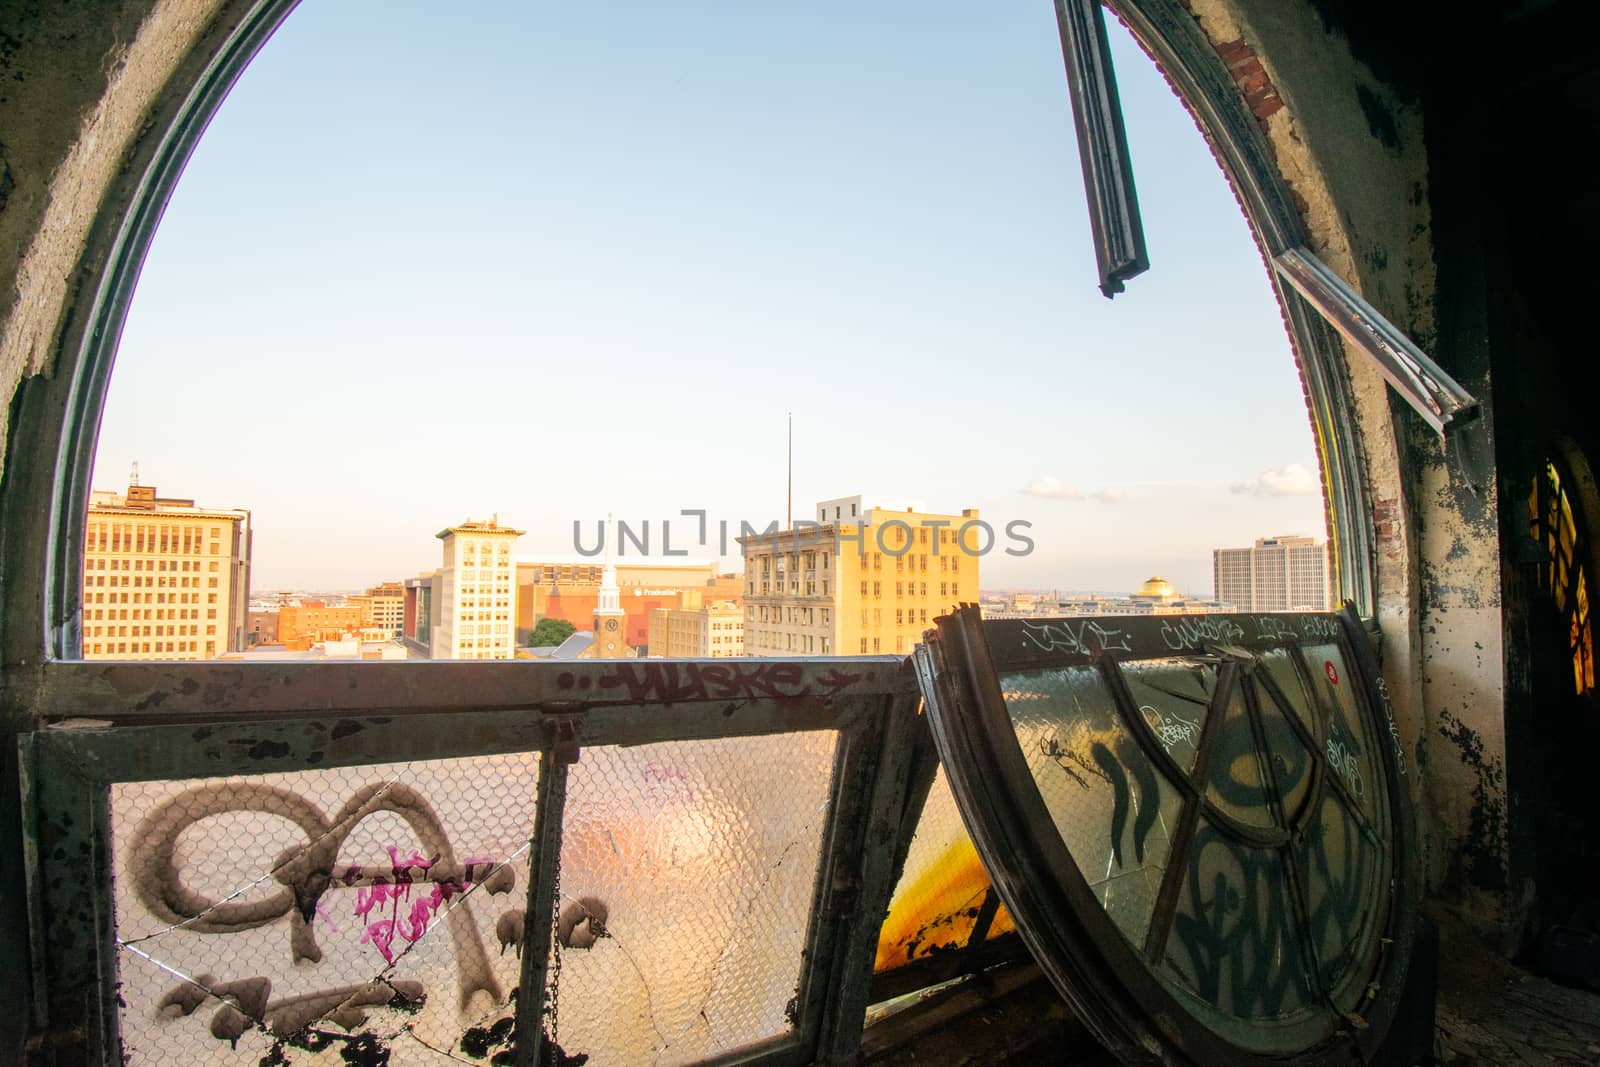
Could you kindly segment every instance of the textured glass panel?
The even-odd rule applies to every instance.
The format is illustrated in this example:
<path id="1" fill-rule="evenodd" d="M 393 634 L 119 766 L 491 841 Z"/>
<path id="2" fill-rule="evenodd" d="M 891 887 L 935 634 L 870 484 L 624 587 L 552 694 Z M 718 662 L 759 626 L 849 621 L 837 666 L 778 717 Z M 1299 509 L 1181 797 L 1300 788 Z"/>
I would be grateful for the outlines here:
<path id="1" fill-rule="evenodd" d="M 1318 817 L 1309 825 L 1300 852 L 1303 884 L 1306 888 L 1310 936 L 1325 987 L 1334 990 L 1340 1010 L 1350 1010 L 1366 991 L 1358 982 L 1338 996 L 1340 983 L 1352 975 L 1350 969 L 1368 957 L 1372 941 L 1384 927 L 1376 912 L 1382 885 L 1387 878 L 1383 852 L 1362 832 L 1341 803 L 1333 795 L 1324 795 Z"/>
<path id="2" fill-rule="evenodd" d="M 1262 763 L 1246 702 L 1243 683 L 1234 687 L 1212 748 L 1207 776 L 1206 797 L 1225 814 L 1244 823 L 1264 827 L 1276 825 L 1269 805 Z"/>
<path id="3" fill-rule="evenodd" d="M 560 882 L 561 931 L 568 933 L 554 980 L 557 1040 L 569 1054 L 588 1054 L 590 1066 L 688 1063 L 780 1036 L 791 1028 L 785 1011 L 795 996 L 830 795 L 835 733 L 809 733 L 586 750 L 569 772 Z"/>
<path id="4" fill-rule="evenodd" d="M 1209 661 L 1190 659 L 1170 659 L 1125 663 L 1121 668 L 1136 705 L 1169 755 L 1187 772 L 1193 767 L 1204 722 L 1216 685 L 1216 665 Z"/>
<path id="5" fill-rule="evenodd" d="M 1334 710 L 1325 738 L 1325 756 L 1329 765 L 1329 772 L 1338 776 L 1350 794 L 1355 797 L 1362 813 L 1371 822 L 1378 817 L 1378 808 L 1374 800 L 1379 788 L 1378 769 L 1369 739 L 1368 728 L 1354 692 L 1355 677 L 1346 667 L 1342 651 L 1335 645 L 1310 645 L 1303 650 L 1313 676 L 1313 685 L 1320 690 L 1322 697 Z"/>
<path id="6" fill-rule="evenodd" d="M 1057 830 L 1083 874 L 1123 933 L 1136 944 L 1143 944 L 1182 800 L 1172 785 L 1163 778 L 1123 724 L 1099 671 L 1087 667 L 1011 674 L 1000 679 L 1013 725 L 1034 779 Z"/>
<path id="7" fill-rule="evenodd" d="M 1229 839 L 1224 830 L 1201 817 L 1190 851 L 1174 920 L 1166 945 L 1164 969 L 1167 976 L 1224 1014 L 1249 1019 L 1284 1017 L 1309 1005 L 1308 976 L 1298 944 L 1297 924 L 1278 852 L 1244 847 Z"/>
<path id="8" fill-rule="evenodd" d="M 990 881 L 957 809 L 943 769 L 939 767 L 920 818 L 880 936 L 875 968 L 879 973 L 937 953 L 967 945 Z M 1015 929 L 1007 909 L 1001 904 L 989 927 L 989 939 Z"/>
<path id="9" fill-rule="evenodd" d="M 464 1032 L 504 1007 L 517 978 L 528 837 L 532 827 L 538 757 L 530 754 L 321 770 L 200 781 L 114 784 L 111 788 L 117 933 L 121 943 L 124 1046 L 131 1064 L 257 1063 L 280 1054 L 293 1063 L 343 1063 L 344 1051 L 390 1052 L 392 1065 L 437 1063 L 437 1049 L 456 1049 Z"/>
<path id="10" fill-rule="evenodd" d="M 1302 809 L 1309 800 L 1309 790 L 1315 769 L 1312 754 L 1300 732 L 1291 727 L 1289 717 L 1304 719 L 1303 712 L 1283 708 L 1265 685 L 1257 684 L 1253 679 L 1248 682 L 1254 689 L 1260 711 L 1259 719 L 1269 761 L 1269 769 L 1282 798 L 1285 815 L 1291 825 L 1298 824 Z M 1295 698 L 1304 703 L 1306 699 L 1303 689 L 1295 689 Z"/>
<path id="11" fill-rule="evenodd" d="M 1314 738 L 1320 736 L 1321 730 L 1311 699 L 1306 692 L 1300 673 L 1288 651 L 1283 649 L 1273 649 L 1260 654 L 1259 661 L 1275 683 L 1309 736 Z"/>

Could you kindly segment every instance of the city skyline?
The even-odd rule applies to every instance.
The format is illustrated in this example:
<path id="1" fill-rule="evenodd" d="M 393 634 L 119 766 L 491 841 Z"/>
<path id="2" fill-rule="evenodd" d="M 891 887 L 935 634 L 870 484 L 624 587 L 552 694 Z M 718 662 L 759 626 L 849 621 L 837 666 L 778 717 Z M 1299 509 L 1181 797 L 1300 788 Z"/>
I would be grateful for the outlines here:
<path id="1" fill-rule="evenodd" d="M 134 459 L 151 482 L 254 511 L 257 588 L 360 588 L 426 568 L 438 525 L 497 510 L 528 531 L 523 556 L 570 553 L 572 524 L 614 512 L 636 523 L 694 509 L 760 526 L 785 514 L 785 413 L 795 412 L 794 500 L 889 488 L 936 506 L 1031 522 L 1037 547 L 1029 557 L 987 556 L 984 577 L 994 588 L 1130 589 L 1154 572 L 1189 590 L 1208 586 L 1213 548 L 1273 533 L 1326 536 L 1310 426 L 1277 305 L 1244 219 L 1202 139 L 1153 67 L 1117 26 L 1111 30 L 1154 266 L 1113 302 L 1098 295 L 1057 34 L 1049 9 L 938 9 L 890 4 L 744 12 L 691 4 L 669 16 L 645 5 L 551 13 L 504 7 L 502 34 L 424 18 L 424 6 L 302 5 L 266 47 L 214 119 L 167 210 L 133 300 L 101 428 L 94 486 L 119 490 Z M 292 189 L 271 179 L 281 157 L 316 161 Z M 446 178 L 413 179 L 447 157 L 466 164 Z"/>

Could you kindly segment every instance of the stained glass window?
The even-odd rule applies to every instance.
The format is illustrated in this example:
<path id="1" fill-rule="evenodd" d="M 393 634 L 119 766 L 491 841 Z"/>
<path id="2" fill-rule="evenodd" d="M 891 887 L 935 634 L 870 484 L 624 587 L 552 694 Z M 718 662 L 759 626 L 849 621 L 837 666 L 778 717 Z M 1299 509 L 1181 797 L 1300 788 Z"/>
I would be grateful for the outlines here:
<path id="1" fill-rule="evenodd" d="M 1539 586 L 1552 597 L 1555 607 L 1565 619 L 1572 660 L 1575 691 L 1580 694 L 1592 692 L 1595 684 L 1592 628 L 1589 620 L 1587 560 L 1589 556 L 1588 536 L 1573 508 L 1567 489 L 1570 481 L 1553 461 L 1547 461 L 1543 470 L 1534 478 L 1529 497 L 1530 535 L 1547 551 L 1548 559 L 1539 566 Z"/>

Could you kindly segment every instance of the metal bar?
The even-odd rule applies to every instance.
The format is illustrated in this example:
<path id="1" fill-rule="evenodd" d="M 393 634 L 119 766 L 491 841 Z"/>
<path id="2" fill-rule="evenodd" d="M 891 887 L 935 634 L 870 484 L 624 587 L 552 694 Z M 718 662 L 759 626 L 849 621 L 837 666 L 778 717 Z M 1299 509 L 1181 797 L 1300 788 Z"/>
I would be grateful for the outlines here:
<path id="1" fill-rule="evenodd" d="M 763 659 L 461 662 L 457 661 L 313 663 L 187 662 L 47 662 L 32 676 L 13 679 L 29 706 L 56 718 L 69 715 L 123 722 L 170 722 L 335 713 L 407 716 L 452 709 L 564 711 L 580 704 L 586 708 L 727 701 L 830 702 L 856 697 L 916 692 L 915 681 L 899 656 Z"/>
<path id="2" fill-rule="evenodd" d="M 896 863 L 896 845 L 909 798 L 918 788 L 917 772 L 923 752 L 932 748 L 932 740 L 917 713 L 918 697 L 892 697 L 879 730 L 849 769 L 865 778 L 861 812 L 839 811 L 840 819 L 847 819 L 830 860 L 832 897 L 828 911 L 838 927 L 830 933 L 838 946 L 833 955 L 831 988 L 817 1042 L 817 1063 L 854 1063 L 860 1046 L 879 938 L 902 865 Z"/>
<path id="3" fill-rule="evenodd" d="M 1066 69 L 1100 281 L 1098 286 L 1107 299 L 1124 290 L 1126 280 L 1148 269 L 1149 264 L 1104 16 L 1099 0 L 1056 0 L 1056 14 Z"/>
<path id="4" fill-rule="evenodd" d="M 1301 948 L 1310 969 L 1317 996 L 1332 1006 L 1330 991 L 1324 987 L 1321 964 L 1311 933 L 1308 902 L 1299 866 L 1300 858 L 1295 834 L 1290 833 L 1283 849 L 1283 864 L 1296 917 Z M 1256 754 L 1258 774 L 1262 776 L 1270 810 L 1274 815 L 1279 826 L 1289 831 L 1290 821 L 1276 767 L 1271 757 L 1259 704 L 1259 696 L 1253 684 L 1243 684 L 1243 694 Z M 1247 677 L 1242 680 L 1247 683 L 1253 679 Z"/>
<path id="5" fill-rule="evenodd" d="M 540 750 L 549 744 L 554 722 L 563 717 L 581 721 L 586 744 L 634 745 L 671 740 L 694 740 L 842 728 L 873 715 L 879 700 L 852 699 L 833 704 L 757 702 L 591 709 L 558 716 L 525 711 L 420 713 L 412 716 L 329 716 L 305 719 L 218 722 L 148 726 L 56 725 L 37 734 L 58 756 L 108 781 L 162 780 L 303 770 L 417 760 L 460 758 Z"/>
<path id="6" fill-rule="evenodd" d="M 1188 860 L 1188 854 L 1197 830 L 1210 762 L 1239 674 L 1236 664 L 1228 660 L 1219 668 L 1218 681 L 1190 774 L 1197 790 L 1186 799 L 1177 831 L 1170 844 L 1164 875 L 1152 914 L 1143 949 L 1146 960 L 1154 967 L 1161 961 L 1175 914 Z"/>
<path id="7" fill-rule="evenodd" d="M 1272 256 L 1273 269 L 1357 349 L 1371 359 L 1391 386 L 1442 436 L 1448 426 L 1477 411 L 1478 401 L 1350 286 L 1305 247 L 1291 247 Z"/>
<path id="8" fill-rule="evenodd" d="M 517 1001 L 515 1050 L 517 1067 L 533 1067 L 544 1062 L 544 1008 L 554 925 L 568 770 L 568 763 L 552 746 L 541 753 L 534 826 L 530 842 L 529 868 L 530 876 L 524 922 L 524 935 Z"/>
<path id="9" fill-rule="evenodd" d="M 36 761 L 39 757 L 35 738 L 32 734 L 17 737 L 23 850 L 22 860 L 26 876 L 33 1024 L 37 1032 L 44 1033 L 48 1026 L 47 996 L 49 988 L 46 967 L 48 944 L 45 929 L 43 858 L 39 840 L 40 821 L 39 804 L 40 785 Z"/>

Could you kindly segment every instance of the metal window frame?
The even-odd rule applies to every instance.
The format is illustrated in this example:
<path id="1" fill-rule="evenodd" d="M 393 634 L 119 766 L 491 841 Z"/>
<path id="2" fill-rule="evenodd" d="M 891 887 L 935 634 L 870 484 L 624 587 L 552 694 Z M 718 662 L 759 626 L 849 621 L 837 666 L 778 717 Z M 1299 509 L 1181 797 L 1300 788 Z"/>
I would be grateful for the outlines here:
<path id="1" fill-rule="evenodd" d="M 54 664 L 48 672 L 46 707 L 79 709 L 20 737 L 36 1028 L 83 1034 L 87 1062 L 120 1065 L 109 789 L 114 782 L 203 778 L 539 751 L 541 809 L 530 849 L 530 899 L 552 901 L 568 762 L 587 748 L 830 730 L 838 737 L 797 995 L 794 1029 L 785 1038 L 713 1062 L 761 1064 L 835 1063 L 851 1059 L 860 1044 L 879 932 L 936 766 L 908 661 L 893 656 L 828 660 L 589 661 L 578 663 L 391 664 L 281 665 Z M 524 972 L 541 995 L 518 1000 L 521 1062 L 537 1062 L 550 932 L 531 925 Z M 486 710 L 478 698 L 515 692 L 515 706 Z M 651 700 L 616 680 L 649 676 Z M 462 666 L 473 673 L 473 685 L 458 684 Z"/>
<path id="2" fill-rule="evenodd" d="M 1386 1040 L 1403 1038 L 1402 1010 L 1418 931 L 1410 855 L 1413 843 L 1403 757 L 1397 736 L 1384 730 L 1393 720 L 1371 640 L 1349 605 L 1341 612 L 983 621 L 969 608 L 941 619 L 937 639 L 918 648 L 918 675 L 930 679 L 926 715 L 962 812 L 982 811 L 968 826 L 984 860 L 1000 856 L 990 871 L 1036 961 L 1082 1021 L 1117 1060 L 1132 1063 L 1236 1063 L 1264 1067 L 1382 1061 Z M 1164 769 L 1186 803 L 1172 853 L 1179 856 L 1205 804 L 1205 786 L 1185 780 L 1202 774 L 1237 672 L 1255 653 L 1284 648 L 1304 674 L 1301 647 L 1327 643 L 1342 650 L 1378 772 L 1388 781 L 1388 892 L 1371 982 L 1349 1029 L 1303 1051 L 1244 1049 L 1193 1018 L 1147 966 L 1161 952 L 1162 922 L 1170 922 L 1181 866 L 1170 858 L 1145 945 L 1133 945 L 1111 922 L 1060 835 L 1025 760 L 1002 690 L 1002 673 L 1090 667 L 1116 678 L 1107 665 L 1205 654 L 1220 660 L 1215 694 L 1192 770 Z M 1128 693 L 1110 686 L 1119 717 L 1147 757 L 1162 763 L 1164 751 Z M 1234 822 L 1233 831 L 1293 853 L 1299 843 L 1287 835 Z M 1337 788 L 1338 775 L 1319 775 L 1313 786 Z M 1247 716 L 1256 728 L 1260 710 L 1251 706 Z"/>

